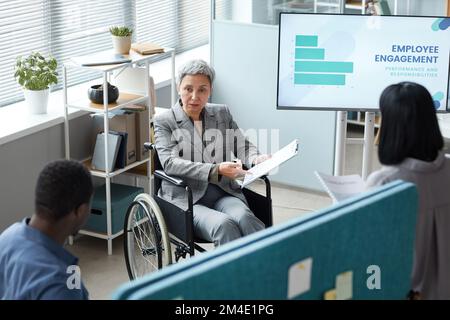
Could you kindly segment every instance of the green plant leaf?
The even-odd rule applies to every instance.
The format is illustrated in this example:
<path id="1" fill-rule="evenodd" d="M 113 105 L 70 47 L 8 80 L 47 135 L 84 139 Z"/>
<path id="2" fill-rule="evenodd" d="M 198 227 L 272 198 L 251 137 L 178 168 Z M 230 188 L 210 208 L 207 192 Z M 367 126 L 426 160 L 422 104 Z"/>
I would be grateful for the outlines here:
<path id="1" fill-rule="evenodd" d="M 30 90 L 40 90 L 47 89 L 50 84 L 57 84 L 57 60 L 51 56 L 47 59 L 38 52 L 32 52 L 28 57 L 17 57 L 14 75 L 20 85 Z"/>
<path id="2" fill-rule="evenodd" d="M 131 36 L 133 32 L 133 29 L 126 26 L 113 26 L 109 28 L 110 33 L 114 36 L 123 37 Z"/>

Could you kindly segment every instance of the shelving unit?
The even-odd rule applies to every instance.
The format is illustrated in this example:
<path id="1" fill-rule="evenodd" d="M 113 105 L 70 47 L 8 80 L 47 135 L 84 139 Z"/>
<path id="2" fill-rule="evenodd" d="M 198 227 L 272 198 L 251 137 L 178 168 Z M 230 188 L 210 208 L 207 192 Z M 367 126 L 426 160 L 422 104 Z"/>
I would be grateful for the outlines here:
<path id="1" fill-rule="evenodd" d="M 314 0 L 314 12 L 316 13 L 331 12 L 340 13 L 342 8 L 344 8 L 344 13 L 351 13 L 364 14 L 367 0 Z"/>
<path id="2" fill-rule="evenodd" d="M 365 14 L 366 12 L 366 6 L 369 1 L 370 0 L 345 0 L 344 13 L 346 13 Z M 390 9 L 390 10 L 393 15 L 397 15 L 398 13 L 398 0 L 394 0 L 393 5 L 394 3 L 394 7 Z M 410 6 L 410 0 L 406 0 L 406 13 L 409 14 Z M 380 1 L 382 0 L 377 0 Z"/>
<path id="3" fill-rule="evenodd" d="M 365 124 L 365 113 L 363 112 L 358 111 L 354 111 L 356 114 L 356 119 L 354 119 L 350 118 L 351 113 L 353 111 L 350 111 L 349 113 L 348 111 L 348 116 L 347 123 L 350 124 L 361 126 L 364 126 Z M 375 116 L 374 126 L 375 128 L 379 128 L 380 126 L 380 120 L 381 118 L 378 112 Z"/>
<path id="4" fill-rule="evenodd" d="M 340 13 L 340 0 L 312 0 L 298 1 L 294 0 L 283 3 L 277 4 L 272 6 L 273 14 L 273 24 L 279 24 L 278 17 L 280 12 L 306 13 Z"/>
<path id="5" fill-rule="evenodd" d="M 340 9 L 341 4 L 339 3 L 343 0 L 314 0 L 314 12 L 317 13 L 337 13 L 341 10 Z"/>
<path id="6" fill-rule="evenodd" d="M 70 144 L 69 127 L 68 108 L 72 108 L 92 112 L 103 115 L 104 125 L 104 131 L 109 133 L 109 119 L 108 114 L 115 110 L 122 109 L 134 104 L 146 102 L 148 107 L 152 109 L 150 91 L 150 67 L 151 61 L 157 55 L 141 55 L 131 50 L 127 58 L 131 59 L 131 62 L 113 65 L 95 66 L 88 67 L 78 65 L 71 61 L 66 62 L 63 67 L 63 92 L 64 106 L 65 154 L 66 159 L 70 159 Z M 107 104 L 108 96 L 107 90 L 104 91 L 103 104 L 96 104 L 91 102 L 87 96 L 83 98 L 77 98 L 69 103 L 67 88 L 67 72 L 70 68 L 96 71 L 103 76 L 103 87 L 106 88 L 113 71 L 125 68 L 136 66 L 144 64 L 146 72 L 145 82 L 146 94 L 142 96 L 134 94 L 119 91 L 119 99 L 114 103 Z M 79 233 L 107 240 L 107 247 L 108 255 L 112 255 L 112 240 L 122 234 L 123 230 L 114 234 L 112 232 L 111 205 L 111 179 L 115 176 L 133 169 L 143 164 L 147 163 L 147 170 L 146 170 L 149 186 L 149 193 L 152 189 L 151 182 L 151 156 L 146 159 L 135 162 L 121 169 L 117 170 L 109 171 L 107 167 L 105 171 L 91 170 L 91 175 L 105 179 L 106 189 L 106 215 L 107 233 L 94 232 L 89 230 L 80 230 Z M 172 106 L 175 101 L 175 50 L 172 48 L 164 48 L 164 55 L 171 54 L 171 90 Z M 108 134 L 105 134 L 105 163 L 109 163 L 108 158 Z M 86 167 L 91 168 L 90 159 L 85 161 Z"/>
<path id="7" fill-rule="evenodd" d="M 365 13 L 366 3 L 368 1 L 364 0 L 346 0 L 345 3 L 345 12 L 343 13 L 348 13 L 348 12 L 353 10 L 354 11 L 356 10 L 358 14 L 363 14 Z"/>

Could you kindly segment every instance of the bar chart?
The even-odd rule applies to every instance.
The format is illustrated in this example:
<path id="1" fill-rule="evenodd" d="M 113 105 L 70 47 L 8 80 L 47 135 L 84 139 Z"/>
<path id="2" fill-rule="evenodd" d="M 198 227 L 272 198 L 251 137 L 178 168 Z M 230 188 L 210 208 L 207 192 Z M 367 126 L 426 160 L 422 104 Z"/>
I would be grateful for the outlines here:
<path id="1" fill-rule="evenodd" d="M 353 73 L 353 62 L 325 61 L 325 48 L 318 48 L 318 36 L 310 35 L 296 35 L 295 46 L 294 85 L 330 85 L 341 86 L 345 85 L 346 74 Z"/>

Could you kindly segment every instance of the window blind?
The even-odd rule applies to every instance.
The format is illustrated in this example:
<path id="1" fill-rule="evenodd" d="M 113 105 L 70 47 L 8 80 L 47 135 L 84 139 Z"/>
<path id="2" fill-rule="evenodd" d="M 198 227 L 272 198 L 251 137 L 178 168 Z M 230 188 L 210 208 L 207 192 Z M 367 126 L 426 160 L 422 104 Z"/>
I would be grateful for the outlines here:
<path id="1" fill-rule="evenodd" d="M 62 88 L 62 64 L 71 57 L 84 55 L 105 50 L 112 48 L 112 42 L 108 27 L 116 25 L 122 25 L 133 26 L 133 8 L 130 4 L 134 1 L 112 0 L 79 0 L 75 1 L 65 0 L 51 0 L 49 6 L 49 13 L 47 23 L 49 23 L 49 32 L 50 52 L 57 60 L 59 64 L 59 80 L 58 84 L 55 88 Z M 74 69 L 69 69 L 70 75 L 68 78 L 68 86 L 73 85 L 98 77 L 99 73 L 88 72 Z"/>
<path id="2" fill-rule="evenodd" d="M 178 40 L 177 47 L 180 52 L 191 49 L 191 48 L 206 44 L 209 39 L 209 20 L 211 8 L 210 1 L 198 0 L 187 0 L 183 1 L 179 1 L 178 20 L 179 25 L 178 28 Z"/>
<path id="3" fill-rule="evenodd" d="M 216 0 L 215 3 L 215 16 L 214 18 L 218 20 L 232 20 L 232 9 L 234 0 Z"/>
<path id="4" fill-rule="evenodd" d="M 133 41 L 151 41 L 164 46 L 174 47 L 177 52 L 182 52 L 207 43 L 209 31 L 210 0 L 77 0 L 0 0 L 0 56 L 2 63 L 0 67 L 0 107 L 23 99 L 22 90 L 13 77 L 16 56 L 27 55 L 36 50 L 47 56 L 52 55 L 58 60 L 58 83 L 53 89 L 62 88 L 62 64 L 71 57 L 84 55 L 113 48 L 109 27 L 115 25 L 126 25 L 134 28 Z M 74 85 L 98 77 L 99 74 L 69 69 L 68 85 Z"/>
<path id="5" fill-rule="evenodd" d="M 0 1 L 0 93 L 0 106 L 17 101 L 22 98 L 22 93 L 20 87 L 14 77 L 14 69 L 17 56 L 27 55 L 33 51 L 39 51 L 47 56 L 49 49 L 47 39 L 47 26 L 45 17 L 46 1 L 39 1 L 19 0 L 17 1 Z"/>
<path id="6" fill-rule="evenodd" d="M 152 41 L 164 46 L 176 48 L 177 53 L 182 52 L 207 43 L 209 34 L 209 26 L 210 4 L 210 0 L 185 0 L 181 1 L 165 0 L 136 0 L 136 41 Z"/>

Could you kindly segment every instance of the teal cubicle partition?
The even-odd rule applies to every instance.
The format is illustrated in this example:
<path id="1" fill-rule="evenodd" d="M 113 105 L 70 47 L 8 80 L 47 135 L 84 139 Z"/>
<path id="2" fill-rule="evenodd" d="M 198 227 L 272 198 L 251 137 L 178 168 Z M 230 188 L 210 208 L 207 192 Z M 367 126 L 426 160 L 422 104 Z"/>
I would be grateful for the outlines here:
<path id="1" fill-rule="evenodd" d="M 353 299 L 404 299 L 409 290 L 409 286 L 413 255 L 417 202 L 416 190 L 413 184 L 397 181 L 325 209 L 240 239 L 216 249 L 168 267 L 141 279 L 123 285 L 112 296 L 117 299 L 288 299 L 288 275 L 290 267 L 311 257 L 312 263 L 309 291 L 290 298 L 299 299 L 323 299 L 324 293 L 336 287 L 336 276 L 349 271 L 353 273 L 351 284 Z M 372 276 L 371 265 L 379 268 L 379 288 L 369 288 L 368 280 Z"/>

